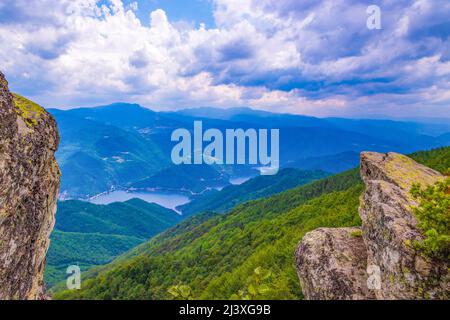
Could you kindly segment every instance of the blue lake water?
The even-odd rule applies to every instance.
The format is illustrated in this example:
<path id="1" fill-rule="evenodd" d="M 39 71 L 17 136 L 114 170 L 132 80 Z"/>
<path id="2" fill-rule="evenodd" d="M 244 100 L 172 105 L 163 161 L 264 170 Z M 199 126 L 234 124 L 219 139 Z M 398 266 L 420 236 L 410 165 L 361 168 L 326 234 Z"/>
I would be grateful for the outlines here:
<path id="1" fill-rule="evenodd" d="M 104 205 L 116 202 L 124 202 L 134 198 L 138 198 L 151 203 L 155 203 L 164 207 L 175 210 L 176 207 L 190 202 L 189 198 L 185 195 L 180 193 L 171 192 L 151 191 L 114 191 L 109 193 L 103 194 L 94 198 L 89 201 L 95 204 Z"/>
<path id="2" fill-rule="evenodd" d="M 253 176 L 246 176 L 242 177 L 238 177 L 232 178 L 230 179 L 230 183 L 233 185 L 240 185 L 244 183 L 253 178 Z"/>
<path id="3" fill-rule="evenodd" d="M 92 203 L 100 205 L 105 205 L 117 202 L 124 202 L 134 198 L 138 198 L 147 202 L 154 203 L 169 209 L 176 210 L 175 208 L 190 202 L 191 201 L 187 195 L 181 192 L 171 191 L 132 191 L 119 190 L 99 195 L 89 200 Z M 239 185 L 253 178 L 249 176 L 244 176 L 242 177 L 236 177 L 229 180 L 232 185 Z"/>

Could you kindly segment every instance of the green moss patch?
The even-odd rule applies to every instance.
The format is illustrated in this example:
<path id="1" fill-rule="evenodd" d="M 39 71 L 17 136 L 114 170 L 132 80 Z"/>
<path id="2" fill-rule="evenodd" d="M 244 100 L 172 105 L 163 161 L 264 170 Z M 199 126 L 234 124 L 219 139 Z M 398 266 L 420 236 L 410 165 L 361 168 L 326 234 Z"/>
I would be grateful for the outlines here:
<path id="1" fill-rule="evenodd" d="M 362 237 L 362 231 L 360 230 L 356 230 L 350 233 L 351 237 L 357 238 L 358 237 Z"/>
<path id="2" fill-rule="evenodd" d="M 28 127 L 32 127 L 37 125 L 38 120 L 44 111 L 42 107 L 35 103 L 17 94 L 13 94 L 17 114 L 24 120 Z"/>

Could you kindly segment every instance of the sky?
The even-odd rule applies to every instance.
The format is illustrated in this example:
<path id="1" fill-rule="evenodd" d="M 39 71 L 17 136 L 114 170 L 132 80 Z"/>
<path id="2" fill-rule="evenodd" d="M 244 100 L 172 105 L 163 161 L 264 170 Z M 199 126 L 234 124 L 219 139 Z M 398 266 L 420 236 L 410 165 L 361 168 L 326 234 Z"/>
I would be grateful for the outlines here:
<path id="1" fill-rule="evenodd" d="M 75 107 L 101 105 L 119 101 L 137 103 L 155 110 L 167 111 L 193 107 L 246 107 L 277 112 L 324 116 L 361 117 L 450 117 L 450 2 L 446 0 L 373 0 L 365 1 L 343 0 L 95 0 L 0 0 L 0 69 L 8 78 L 11 89 L 32 99 L 46 107 L 66 109 Z M 381 29 L 367 28 L 368 7 L 375 4 L 380 8 Z"/>

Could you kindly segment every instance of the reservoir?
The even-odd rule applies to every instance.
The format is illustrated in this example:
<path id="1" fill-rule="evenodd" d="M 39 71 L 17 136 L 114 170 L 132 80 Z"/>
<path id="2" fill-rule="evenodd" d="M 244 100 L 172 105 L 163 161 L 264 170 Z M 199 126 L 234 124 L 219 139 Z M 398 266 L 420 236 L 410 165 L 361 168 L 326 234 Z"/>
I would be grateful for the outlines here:
<path id="1" fill-rule="evenodd" d="M 170 209 L 175 210 L 176 207 L 190 202 L 189 197 L 181 193 L 172 192 L 154 191 L 121 191 L 120 190 L 107 193 L 103 194 L 91 199 L 90 202 L 96 204 L 101 205 L 105 205 L 116 202 L 124 202 L 134 198 L 138 198 L 147 202 L 151 203 L 155 203 L 166 208 Z"/>

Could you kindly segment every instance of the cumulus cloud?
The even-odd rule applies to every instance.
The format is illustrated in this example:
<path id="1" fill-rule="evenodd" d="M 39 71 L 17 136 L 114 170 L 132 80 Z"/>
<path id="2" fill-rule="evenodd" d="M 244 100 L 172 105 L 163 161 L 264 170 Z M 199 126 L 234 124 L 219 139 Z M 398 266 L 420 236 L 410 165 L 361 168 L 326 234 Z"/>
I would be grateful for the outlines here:
<path id="1" fill-rule="evenodd" d="M 365 115 L 376 114 L 399 115 L 448 115 L 450 99 L 450 2 L 443 0 L 420 0 L 378 1 L 382 14 L 382 30 L 366 29 L 367 3 L 363 1 L 328 0 L 214 0 L 215 28 L 170 21 L 162 9 L 149 13 L 151 24 L 145 25 L 137 18 L 138 2 L 125 5 L 121 0 L 17 0 L 0 3 L 0 69 L 6 73 L 14 89 L 29 96 L 50 107 L 70 107 L 120 101 L 138 102 L 152 108 L 165 110 L 197 106 L 216 106 L 223 107 L 246 106 L 280 112 L 305 113 L 315 115 Z"/>

